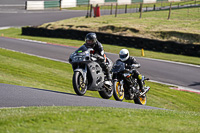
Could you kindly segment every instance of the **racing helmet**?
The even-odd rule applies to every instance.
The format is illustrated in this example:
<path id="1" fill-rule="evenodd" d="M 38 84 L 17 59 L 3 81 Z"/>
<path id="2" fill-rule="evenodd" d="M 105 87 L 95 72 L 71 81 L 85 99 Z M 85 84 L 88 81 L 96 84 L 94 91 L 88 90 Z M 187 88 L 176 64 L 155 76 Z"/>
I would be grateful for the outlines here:
<path id="1" fill-rule="evenodd" d="M 86 46 L 89 47 L 93 48 L 95 44 L 97 41 L 97 37 L 95 33 L 88 33 L 85 38 Z"/>
<path id="2" fill-rule="evenodd" d="M 120 60 L 122 61 L 126 61 L 129 57 L 129 51 L 126 49 L 122 49 L 119 53 Z"/>

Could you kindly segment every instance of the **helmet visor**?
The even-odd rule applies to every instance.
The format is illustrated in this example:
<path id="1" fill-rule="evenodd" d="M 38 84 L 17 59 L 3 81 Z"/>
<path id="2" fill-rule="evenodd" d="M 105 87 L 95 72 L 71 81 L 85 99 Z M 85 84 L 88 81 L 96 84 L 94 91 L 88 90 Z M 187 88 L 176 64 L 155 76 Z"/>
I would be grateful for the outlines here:
<path id="1" fill-rule="evenodd" d="M 122 54 L 124 55 L 119 55 L 120 58 L 123 59 L 127 57 L 129 55 L 127 54 Z"/>
<path id="2" fill-rule="evenodd" d="M 86 42 L 88 45 L 93 44 L 94 44 L 94 40 L 86 40 Z"/>

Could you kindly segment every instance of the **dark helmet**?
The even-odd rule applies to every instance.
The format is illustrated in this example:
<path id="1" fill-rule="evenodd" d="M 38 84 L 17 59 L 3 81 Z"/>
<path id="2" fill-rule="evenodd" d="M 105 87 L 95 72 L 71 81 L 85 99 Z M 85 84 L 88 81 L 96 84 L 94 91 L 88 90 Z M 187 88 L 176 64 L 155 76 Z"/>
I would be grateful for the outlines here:
<path id="1" fill-rule="evenodd" d="M 93 48 L 95 44 L 97 41 L 97 37 L 95 33 L 88 33 L 85 38 L 86 46 L 89 47 Z"/>

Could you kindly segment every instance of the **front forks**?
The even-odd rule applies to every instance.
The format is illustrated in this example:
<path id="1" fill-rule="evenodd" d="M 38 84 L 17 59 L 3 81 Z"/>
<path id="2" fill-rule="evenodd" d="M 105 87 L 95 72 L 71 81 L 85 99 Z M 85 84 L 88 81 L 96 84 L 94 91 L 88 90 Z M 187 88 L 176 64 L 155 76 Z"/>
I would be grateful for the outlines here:
<path id="1" fill-rule="evenodd" d="M 121 92 L 123 95 L 123 87 L 124 81 L 122 80 L 118 83 L 120 83 L 119 91 L 121 96 Z"/>
<path id="2" fill-rule="evenodd" d="M 87 72 L 87 65 L 85 65 L 85 68 L 83 72 L 84 83 L 86 84 L 86 82 L 87 76 L 86 78 Z"/>

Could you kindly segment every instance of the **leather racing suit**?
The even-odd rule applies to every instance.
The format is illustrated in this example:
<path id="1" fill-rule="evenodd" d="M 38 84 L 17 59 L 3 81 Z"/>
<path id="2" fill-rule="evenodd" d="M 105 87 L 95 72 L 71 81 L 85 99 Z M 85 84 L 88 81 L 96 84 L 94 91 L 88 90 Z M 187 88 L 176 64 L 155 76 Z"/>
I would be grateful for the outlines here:
<path id="1" fill-rule="evenodd" d="M 107 59 L 104 52 L 102 44 L 98 41 L 95 42 L 97 43 L 95 43 L 93 48 L 94 50 L 94 55 L 97 55 L 98 62 L 102 68 L 103 70 L 106 74 L 108 80 L 112 80 L 111 73 L 111 68 L 109 68 L 108 64 L 106 64 L 110 62 L 107 62 Z M 87 47 L 89 46 L 85 43 L 84 45 L 88 48 L 89 48 L 91 47 Z"/>
<path id="2" fill-rule="evenodd" d="M 140 72 L 133 68 L 140 68 L 140 64 L 137 62 L 135 58 L 130 56 L 126 61 L 122 61 L 123 62 L 126 64 L 126 69 L 133 69 L 132 73 L 134 74 L 132 74 L 134 78 L 138 78 L 137 79 L 141 92 L 144 92 L 145 91 L 143 86 L 142 79 L 142 75 L 139 73 Z M 119 60 L 121 61 L 120 59 Z"/>

